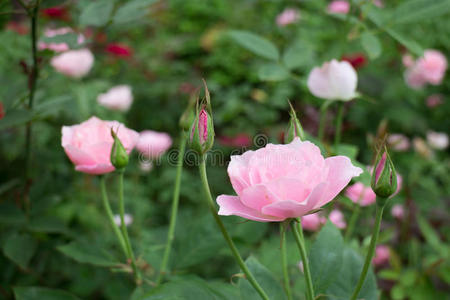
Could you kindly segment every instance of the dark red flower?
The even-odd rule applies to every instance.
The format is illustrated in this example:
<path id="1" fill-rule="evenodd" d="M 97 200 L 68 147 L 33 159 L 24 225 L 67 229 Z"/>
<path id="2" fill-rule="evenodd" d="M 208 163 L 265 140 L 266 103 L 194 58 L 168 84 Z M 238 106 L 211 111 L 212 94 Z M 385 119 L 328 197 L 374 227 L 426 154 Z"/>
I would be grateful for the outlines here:
<path id="1" fill-rule="evenodd" d="M 250 136 L 245 133 L 241 133 L 237 135 L 232 137 L 228 136 L 223 136 L 219 137 L 219 142 L 224 145 L 230 147 L 247 147 L 251 146 L 252 141 Z"/>
<path id="2" fill-rule="evenodd" d="M 0 101 L 0 121 L 5 115 L 4 109 L 3 106 L 3 102 Z"/>
<path id="3" fill-rule="evenodd" d="M 111 43 L 106 46 L 106 52 L 107 52 L 115 56 L 124 58 L 129 57 L 132 55 L 132 49 L 126 45 L 117 43 Z"/>
<path id="4" fill-rule="evenodd" d="M 59 6 L 55 6 L 53 7 L 47 8 L 42 10 L 42 13 L 45 17 L 53 19 L 60 19 L 64 20 L 68 19 L 68 12 L 66 8 L 64 7 Z"/>
<path id="5" fill-rule="evenodd" d="M 343 55 L 341 59 L 348 62 L 356 69 L 360 68 L 366 65 L 367 61 L 367 59 L 365 55 L 361 53 L 355 53 L 353 54 Z"/>
<path id="6" fill-rule="evenodd" d="M 21 23 L 15 21 L 11 21 L 7 23 L 6 27 L 7 29 L 15 32 L 21 35 L 25 35 L 28 34 L 29 30 L 27 26 Z"/>

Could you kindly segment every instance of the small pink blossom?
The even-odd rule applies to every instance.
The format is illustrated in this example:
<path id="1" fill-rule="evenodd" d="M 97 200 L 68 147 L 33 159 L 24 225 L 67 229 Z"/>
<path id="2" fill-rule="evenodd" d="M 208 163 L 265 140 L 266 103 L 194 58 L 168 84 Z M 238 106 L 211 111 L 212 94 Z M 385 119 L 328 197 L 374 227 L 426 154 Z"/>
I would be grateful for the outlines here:
<path id="1" fill-rule="evenodd" d="M 377 245 L 375 251 L 375 255 L 372 261 L 373 264 L 377 266 L 383 265 L 389 262 L 390 254 L 390 249 L 388 246 L 384 245 Z"/>
<path id="2" fill-rule="evenodd" d="M 319 215 L 319 213 L 314 213 L 312 214 L 306 215 L 301 218 L 301 224 L 303 229 L 310 231 L 317 231 L 321 226 L 323 224 L 326 222 L 326 218 L 323 218 L 325 217 Z"/>
<path id="3" fill-rule="evenodd" d="M 350 9 L 350 5 L 348 1 L 342 0 L 334 0 L 328 5 L 327 9 L 329 13 L 342 14 L 346 14 L 348 13 Z"/>
<path id="4" fill-rule="evenodd" d="M 449 138 L 447 134 L 443 132 L 440 132 L 428 131 L 426 136 L 428 144 L 433 148 L 439 150 L 444 150 L 448 147 L 449 143 Z"/>
<path id="5" fill-rule="evenodd" d="M 281 26 L 285 26 L 290 24 L 295 23 L 299 20 L 300 16 L 299 12 L 296 10 L 291 8 L 287 8 L 281 13 L 277 16 L 276 21 L 277 25 Z"/>
<path id="6" fill-rule="evenodd" d="M 443 95 L 439 94 L 435 94 L 428 96 L 426 99 L 426 105 L 430 108 L 432 108 L 441 105 L 444 101 L 444 99 Z"/>
<path id="7" fill-rule="evenodd" d="M 94 61 L 94 57 L 90 50 L 86 49 L 82 49 L 78 50 L 72 50 L 64 52 L 52 58 L 50 63 L 55 69 L 57 71 L 67 76 L 75 78 L 80 78 L 88 74 L 93 65 Z"/>
<path id="8" fill-rule="evenodd" d="M 343 214 L 340 210 L 336 209 L 333 209 L 329 215 L 329 217 L 330 221 L 338 228 L 340 229 L 344 229 L 347 225 Z"/>
<path id="9" fill-rule="evenodd" d="M 55 52 L 62 52 L 67 51 L 69 50 L 69 46 L 65 43 L 46 43 L 42 41 L 38 42 L 38 49 L 41 50 L 49 49 Z M 64 28 L 52 29 L 46 29 L 44 33 L 45 37 L 53 37 L 70 33 L 74 32 L 71 28 L 67 27 L 62 27 Z M 78 44 L 82 44 L 83 43 L 85 39 L 83 35 L 79 33 L 77 42 Z"/>
<path id="10" fill-rule="evenodd" d="M 133 223 L 133 219 L 132 215 L 128 214 L 124 214 L 124 222 L 127 227 Z M 120 227 L 122 223 L 121 224 L 121 219 L 120 215 L 116 214 L 115 216 L 114 214 L 114 223 L 118 226 Z"/>
<path id="11" fill-rule="evenodd" d="M 360 205 L 361 206 L 367 206 L 372 204 L 375 203 L 376 199 L 376 195 L 375 194 L 370 186 L 365 186 L 362 182 L 358 182 L 346 188 L 345 195 L 351 200 L 355 203 Z"/>
<path id="12" fill-rule="evenodd" d="M 446 72 L 447 66 L 447 60 L 445 56 L 440 52 L 432 49 L 424 50 L 424 55 L 413 63 L 413 65 L 408 67 L 405 72 L 405 77 L 407 84 L 414 88 L 420 88 L 428 83 L 432 85 L 437 85 L 441 84 Z"/>
<path id="13" fill-rule="evenodd" d="M 403 219 L 405 214 L 403 205 L 399 204 L 397 204 L 393 206 L 391 210 L 391 215 L 396 218 L 399 219 Z"/>
<path id="14" fill-rule="evenodd" d="M 171 147 L 172 143 L 172 139 L 167 133 L 147 130 L 141 132 L 139 136 L 139 140 L 136 146 L 137 150 L 143 155 L 147 158 L 156 159 L 158 158 Z"/>
<path id="15" fill-rule="evenodd" d="M 99 104 L 112 110 L 116 110 L 124 112 L 128 111 L 133 101 L 133 97 L 131 87 L 127 85 L 118 85 L 110 89 L 105 93 L 98 95 L 97 100 Z"/>

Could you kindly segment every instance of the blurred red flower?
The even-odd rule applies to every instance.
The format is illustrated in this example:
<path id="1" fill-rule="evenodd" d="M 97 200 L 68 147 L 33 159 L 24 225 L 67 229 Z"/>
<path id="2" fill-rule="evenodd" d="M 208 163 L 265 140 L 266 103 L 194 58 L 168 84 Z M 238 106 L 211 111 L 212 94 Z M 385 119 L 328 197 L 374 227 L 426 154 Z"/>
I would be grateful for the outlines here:
<path id="1" fill-rule="evenodd" d="M 232 137 L 228 136 L 223 136 L 219 137 L 219 142 L 224 145 L 226 146 L 233 147 L 247 147 L 251 146 L 252 141 L 250 136 L 245 133 L 241 133 L 237 135 Z"/>
<path id="2" fill-rule="evenodd" d="M 69 15 L 67 9 L 64 7 L 59 6 L 55 6 L 53 7 L 47 8 L 42 10 L 42 15 L 45 17 L 52 19 L 58 19 L 65 20 L 69 19 Z"/>
<path id="3" fill-rule="evenodd" d="M 11 21 L 7 23 L 6 27 L 7 29 L 15 32 L 21 35 L 25 35 L 28 34 L 29 30 L 29 28 L 23 24 L 15 21 Z"/>
<path id="4" fill-rule="evenodd" d="M 3 106 L 3 102 L 0 102 L 0 121 L 5 115 L 4 109 Z"/>
<path id="5" fill-rule="evenodd" d="M 115 43 L 111 43 L 106 46 L 106 52 L 107 52 L 115 56 L 124 58 L 129 57 L 132 55 L 132 49 L 128 46 L 123 44 Z"/>
<path id="6" fill-rule="evenodd" d="M 341 59 L 348 62 L 356 69 L 360 68 L 366 65 L 367 61 L 367 59 L 365 55 L 361 53 L 356 53 L 352 54 L 343 55 Z"/>

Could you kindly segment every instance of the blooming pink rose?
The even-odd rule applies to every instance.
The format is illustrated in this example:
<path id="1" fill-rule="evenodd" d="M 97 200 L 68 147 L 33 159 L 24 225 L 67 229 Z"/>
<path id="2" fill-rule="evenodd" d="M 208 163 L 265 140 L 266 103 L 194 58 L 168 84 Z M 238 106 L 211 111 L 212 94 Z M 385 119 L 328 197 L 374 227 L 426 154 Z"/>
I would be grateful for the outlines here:
<path id="1" fill-rule="evenodd" d="M 370 186 L 365 186 L 362 182 L 358 182 L 346 188 L 345 195 L 353 202 L 362 206 L 367 206 L 372 204 L 375 203 L 376 199 L 376 195 L 373 191 Z"/>
<path id="2" fill-rule="evenodd" d="M 398 151 L 407 151 L 410 147 L 410 142 L 408 138 L 405 135 L 401 134 L 390 134 L 387 139 L 387 141 L 390 147 L 395 150 Z"/>
<path id="3" fill-rule="evenodd" d="M 310 73 L 308 77 L 307 84 L 310 91 L 315 97 L 332 100 L 340 100 L 347 101 L 356 97 L 357 77 L 357 73 L 350 63 L 346 61 L 339 62 L 333 59 L 332 61 L 324 63 L 321 67 L 315 67 Z"/>
<path id="4" fill-rule="evenodd" d="M 405 211 L 404 213 L 404 208 L 401 204 L 397 204 L 393 206 L 391 210 L 391 215 L 396 218 L 401 219 L 405 218 L 404 217 Z"/>
<path id="5" fill-rule="evenodd" d="M 119 85 L 112 88 L 105 93 L 98 95 L 97 100 L 98 103 L 103 106 L 113 110 L 124 111 L 128 111 L 133 101 L 133 97 L 132 92 L 130 86 L 126 85 Z"/>
<path id="6" fill-rule="evenodd" d="M 375 255 L 372 261 L 373 264 L 377 266 L 382 265 L 388 262 L 389 261 L 390 253 L 390 249 L 388 246 L 384 245 L 377 245 L 375 251 Z"/>
<path id="7" fill-rule="evenodd" d="M 79 50 L 74 50 L 68 51 L 56 56 L 51 59 L 51 65 L 59 72 L 67 76 L 76 78 L 80 78 L 86 75 L 90 70 L 92 66 L 94 61 L 94 57 L 90 50 L 86 49 L 81 49 Z"/>
<path id="8" fill-rule="evenodd" d="M 416 61 L 405 71 L 405 77 L 407 84 L 414 88 L 421 88 L 427 83 L 434 85 L 440 85 L 444 77 L 447 67 L 447 60 L 445 56 L 440 52 L 432 49 L 424 50 L 424 55 Z"/>
<path id="9" fill-rule="evenodd" d="M 228 168 L 229 177 L 237 196 L 221 195 L 216 199 L 220 207 L 219 215 L 235 215 L 252 220 L 264 222 L 282 221 L 289 218 L 301 217 L 333 200 L 348 183 L 352 177 L 358 176 L 363 172 L 360 168 L 353 166 L 350 159 L 344 156 L 335 156 L 324 159 L 318 147 L 308 141 L 302 142 L 299 138 L 295 138 L 290 144 L 282 145 L 269 144 L 262 148 L 255 151 L 248 151 L 241 155 L 232 155 Z"/>
<path id="10" fill-rule="evenodd" d="M 330 221 L 338 228 L 340 229 L 344 229 L 347 225 L 343 214 L 340 210 L 336 209 L 335 209 L 330 212 L 329 217 Z"/>
<path id="11" fill-rule="evenodd" d="M 118 137 L 129 154 L 136 144 L 139 138 L 139 134 L 133 130 L 127 128 L 122 124 L 116 121 L 104 121 L 94 116 L 81 124 L 70 126 L 62 126 L 62 145 L 69 158 L 75 165 L 75 170 L 90 174 L 102 174 L 111 172 L 115 169 L 110 160 L 111 149 L 114 141 L 111 135 L 111 127 L 117 132 Z"/>
<path id="12" fill-rule="evenodd" d="M 328 5 L 327 9 L 329 13 L 343 14 L 347 14 L 348 13 L 350 9 L 350 5 L 348 1 L 340 0 L 334 0 Z"/>
<path id="13" fill-rule="evenodd" d="M 69 46 L 65 43 L 46 43 L 42 41 L 38 42 L 38 49 L 41 50 L 49 49 L 55 52 L 62 52 L 67 51 L 69 50 Z M 62 27 L 64 28 L 52 29 L 46 29 L 44 33 L 45 37 L 53 37 L 55 36 L 67 34 L 73 32 L 72 28 L 66 27 Z M 82 44 L 85 40 L 83 35 L 79 33 L 78 37 L 78 41 L 77 39 L 78 44 Z"/>
<path id="14" fill-rule="evenodd" d="M 143 155 L 148 158 L 156 159 L 169 149 L 172 144 L 172 140 L 170 136 L 166 133 L 153 131 L 149 130 L 145 130 L 140 133 L 139 140 L 136 146 L 137 150 Z"/>
<path id="15" fill-rule="evenodd" d="M 426 105 L 430 108 L 432 108 L 440 105 L 444 102 L 443 95 L 439 94 L 433 94 L 426 98 Z"/>
<path id="16" fill-rule="evenodd" d="M 296 10 L 291 8 L 287 8 L 281 13 L 277 16 L 276 21 L 277 25 L 281 26 L 285 26 L 296 22 L 299 20 L 300 16 L 299 12 Z"/>
<path id="17" fill-rule="evenodd" d="M 303 229 L 311 231 L 317 231 L 320 227 L 320 226 L 326 222 L 326 218 L 323 218 L 325 217 L 319 215 L 319 213 L 314 213 L 312 214 L 306 215 L 301 218 L 301 224 Z"/>

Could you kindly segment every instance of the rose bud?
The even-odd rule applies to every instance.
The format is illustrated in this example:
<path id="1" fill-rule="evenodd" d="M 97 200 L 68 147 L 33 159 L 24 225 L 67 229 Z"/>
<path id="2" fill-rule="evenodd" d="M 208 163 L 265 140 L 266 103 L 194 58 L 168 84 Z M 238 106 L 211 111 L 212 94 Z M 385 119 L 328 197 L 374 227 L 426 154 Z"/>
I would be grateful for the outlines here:
<path id="1" fill-rule="evenodd" d="M 383 146 L 378 153 L 372 176 L 371 186 L 376 195 L 378 196 L 376 201 L 380 206 L 384 206 L 386 202 L 387 198 L 395 194 L 397 190 L 397 177 L 395 169 L 392 161 L 387 151 L 386 146 Z"/>
<path id="2" fill-rule="evenodd" d="M 349 62 L 345 61 L 337 62 L 339 61 L 333 59 L 329 62 L 325 62 L 322 66 L 313 68 L 308 77 L 307 84 L 308 88 L 313 95 L 319 98 L 330 100 L 334 100 L 349 101 L 357 96 L 356 90 L 357 84 L 357 74 L 355 70 Z"/>
<path id="3" fill-rule="evenodd" d="M 114 141 L 112 146 L 111 151 L 110 157 L 111 163 L 116 169 L 121 169 L 125 168 L 128 164 L 129 160 L 129 156 L 120 140 L 117 135 L 114 131 L 112 127 L 111 129 L 111 136 L 113 137 Z"/>
<path id="4" fill-rule="evenodd" d="M 295 111 L 293 107 L 289 101 L 290 109 L 291 107 L 289 124 L 285 137 L 285 143 L 287 144 L 293 141 L 295 137 L 299 137 L 301 141 L 302 140 L 305 140 L 304 132 L 299 120 L 298 119 Z"/>

